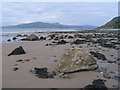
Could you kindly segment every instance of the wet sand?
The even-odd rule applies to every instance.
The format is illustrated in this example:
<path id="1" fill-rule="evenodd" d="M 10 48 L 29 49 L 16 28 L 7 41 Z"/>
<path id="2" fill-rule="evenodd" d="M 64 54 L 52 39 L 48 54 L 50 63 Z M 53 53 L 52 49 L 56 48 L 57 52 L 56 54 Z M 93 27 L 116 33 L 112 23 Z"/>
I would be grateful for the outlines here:
<path id="1" fill-rule="evenodd" d="M 69 74 L 70 79 L 57 78 L 49 79 L 42 79 L 37 77 L 32 73 L 29 71 L 35 67 L 47 67 L 49 72 L 51 72 L 55 70 L 58 63 L 63 54 L 66 50 L 71 48 L 73 46 L 69 43 L 68 43 L 64 45 L 46 46 L 45 46 L 46 44 L 51 42 L 51 40 L 46 40 L 44 41 L 29 41 L 19 42 L 3 43 L 2 46 L 2 66 L 3 64 L 2 73 L 2 87 L 5 88 L 81 88 L 89 84 L 91 84 L 92 81 L 96 79 L 102 79 L 106 80 L 106 83 L 105 83 L 108 88 L 113 88 L 113 85 L 118 86 L 118 81 L 114 79 L 108 79 L 104 78 L 102 73 L 97 72 L 93 71 L 86 71 Z M 107 58 L 108 59 L 113 60 L 114 58 L 118 58 L 118 51 L 113 49 L 104 48 L 99 46 L 95 47 L 94 46 L 92 47 L 88 46 L 85 44 L 81 44 L 79 45 L 75 45 L 76 47 L 83 46 L 81 47 L 89 51 L 90 50 L 97 50 L 101 52 L 102 53 L 104 53 Z M 7 56 L 10 52 L 18 46 L 22 46 L 26 52 L 26 54 L 21 55 L 17 55 Z M 108 71 L 118 71 L 118 66 L 117 64 L 103 63 L 99 62 L 102 67 L 106 67 Z M 13 71 L 13 67 L 14 68 L 16 64 L 20 68 L 16 71 Z M 15 62 L 20 59 L 24 60 L 29 59 L 30 61 L 19 62 Z M 109 55 L 113 54 L 114 56 L 112 57 Z M 57 60 L 57 62 L 54 62 L 54 60 Z M 100 47 L 101 49 L 99 50 L 98 48 Z"/>

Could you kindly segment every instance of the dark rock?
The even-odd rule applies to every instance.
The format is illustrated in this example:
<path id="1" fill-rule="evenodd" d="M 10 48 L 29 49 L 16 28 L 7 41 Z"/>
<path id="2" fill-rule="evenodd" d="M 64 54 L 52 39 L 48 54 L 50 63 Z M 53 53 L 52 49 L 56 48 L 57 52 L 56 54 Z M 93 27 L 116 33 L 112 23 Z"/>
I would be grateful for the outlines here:
<path id="1" fill-rule="evenodd" d="M 68 36 L 68 40 L 69 39 L 75 38 L 72 36 Z"/>
<path id="2" fill-rule="evenodd" d="M 49 46 L 49 44 L 44 45 L 47 46 Z"/>
<path id="3" fill-rule="evenodd" d="M 33 71 L 31 69 L 31 72 L 34 72 L 36 75 L 37 76 L 40 78 L 46 79 L 47 78 L 54 78 L 54 76 L 48 72 L 46 67 L 44 68 L 39 68 L 35 67 Z"/>
<path id="4" fill-rule="evenodd" d="M 65 39 L 64 35 L 60 35 L 59 38 L 61 39 Z"/>
<path id="5" fill-rule="evenodd" d="M 15 62 L 20 62 L 24 61 L 20 59 Z"/>
<path id="6" fill-rule="evenodd" d="M 27 59 L 25 61 L 27 62 L 31 60 Z"/>
<path id="7" fill-rule="evenodd" d="M 28 40 L 25 38 L 19 40 L 26 41 Z"/>
<path id="8" fill-rule="evenodd" d="M 102 54 L 97 52 L 91 51 L 89 52 L 95 57 L 101 60 L 107 60 L 107 57 L 106 59 L 105 55 Z"/>
<path id="9" fill-rule="evenodd" d="M 18 38 L 14 37 L 11 39 L 15 40 Z"/>
<path id="10" fill-rule="evenodd" d="M 66 38 L 69 36 L 67 35 L 63 36 Z"/>
<path id="11" fill-rule="evenodd" d="M 115 55 L 110 55 L 112 57 Z"/>
<path id="12" fill-rule="evenodd" d="M 57 41 L 52 41 L 52 43 L 57 43 Z"/>
<path id="13" fill-rule="evenodd" d="M 58 90 L 58 88 L 50 88 L 50 90 Z"/>
<path id="14" fill-rule="evenodd" d="M 100 44 L 107 43 L 107 39 L 98 39 L 97 38 L 96 43 L 102 43 Z"/>
<path id="15" fill-rule="evenodd" d="M 57 62 L 57 60 L 54 60 L 54 62 Z"/>
<path id="16" fill-rule="evenodd" d="M 60 40 L 56 43 L 59 44 L 65 44 L 68 43 L 64 40 Z"/>
<path id="17" fill-rule="evenodd" d="M 114 61 L 106 61 L 109 63 L 114 63 Z"/>
<path id="18" fill-rule="evenodd" d="M 45 46 L 49 46 L 52 45 L 51 42 L 50 44 L 46 44 Z"/>
<path id="19" fill-rule="evenodd" d="M 10 39 L 6 40 L 10 42 L 12 40 Z"/>
<path id="20" fill-rule="evenodd" d="M 73 44 L 83 44 L 87 41 L 83 40 L 80 40 L 78 39 L 74 41 L 73 40 Z"/>
<path id="21" fill-rule="evenodd" d="M 57 35 L 54 39 L 55 40 L 59 40 L 60 39 Z"/>
<path id="22" fill-rule="evenodd" d="M 110 44 L 106 43 L 101 43 L 100 45 L 103 47 L 110 48 L 114 48 L 115 50 L 116 46 L 114 44 L 108 43 Z"/>
<path id="23" fill-rule="evenodd" d="M 16 67 L 12 69 L 14 70 L 12 71 L 16 71 L 20 68 Z"/>
<path id="24" fill-rule="evenodd" d="M 102 90 L 107 90 L 107 86 L 106 88 L 105 83 L 106 80 L 100 79 L 96 79 L 98 80 L 94 80 L 92 83 L 95 89 L 96 88 L 102 88 Z"/>
<path id="25" fill-rule="evenodd" d="M 8 56 L 13 55 L 18 55 L 25 54 L 25 52 L 22 46 L 20 46 L 16 48 L 9 54 L 8 55 Z"/>
<path id="26" fill-rule="evenodd" d="M 15 66 L 18 66 L 18 64 L 15 64 Z"/>
<path id="27" fill-rule="evenodd" d="M 16 37 L 22 37 L 22 35 L 21 34 L 17 34 Z"/>
<path id="28" fill-rule="evenodd" d="M 53 76 L 56 76 L 57 74 L 54 70 L 52 73 Z"/>
<path id="29" fill-rule="evenodd" d="M 50 37 L 50 41 L 52 39 L 54 39 L 55 35 L 56 34 L 53 34 L 46 37 Z"/>
<path id="30" fill-rule="evenodd" d="M 105 84 L 105 80 L 99 79 L 95 80 L 91 83 L 93 84 L 90 84 L 79 90 L 108 90 L 108 89 Z"/>
<path id="31" fill-rule="evenodd" d="M 41 36 L 40 39 L 41 40 L 46 40 L 46 37 Z"/>
<path id="32" fill-rule="evenodd" d="M 109 79 L 112 77 L 107 73 L 109 72 L 103 72 L 103 77 Z"/>

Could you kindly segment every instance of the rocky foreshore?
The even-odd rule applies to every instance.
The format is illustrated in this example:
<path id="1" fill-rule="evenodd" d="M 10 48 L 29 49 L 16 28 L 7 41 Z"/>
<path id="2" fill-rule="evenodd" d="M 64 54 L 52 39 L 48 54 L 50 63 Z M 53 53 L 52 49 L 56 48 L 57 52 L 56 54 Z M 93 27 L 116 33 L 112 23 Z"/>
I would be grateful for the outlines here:
<path id="1" fill-rule="evenodd" d="M 42 35 L 44 33 L 40 33 L 26 34 L 27 35 L 20 34 L 14 35 L 12 39 L 8 39 L 7 41 L 12 43 L 2 43 L 3 45 L 2 58 L 3 56 L 3 87 L 5 88 L 9 87 L 13 88 L 15 83 L 17 88 L 24 87 L 31 88 L 29 87 L 47 88 L 51 88 L 53 87 L 58 88 L 62 87 L 69 88 L 67 87 L 80 88 L 87 88 L 85 87 L 93 88 L 100 87 L 100 88 L 104 87 L 107 90 L 107 88 L 118 88 L 118 83 L 120 79 L 120 74 L 118 70 L 119 62 L 120 58 L 119 57 L 118 52 L 120 48 L 119 38 L 116 32 L 78 32 L 80 33 L 72 32 L 73 33 L 67 32 L 68 33 L 62 32 L 55 32 L 53 33 L 47 33 L 47 35 L 46 36 Z M 101 86 L 96 83 L 96 82 L 100 82 Z M 13 44 L 12 41 L 17 41 Z M 35 76 L 39 77 L 39 79 L 35 77 Z M 8 81 L 8 77 L 10 78 Z"/>

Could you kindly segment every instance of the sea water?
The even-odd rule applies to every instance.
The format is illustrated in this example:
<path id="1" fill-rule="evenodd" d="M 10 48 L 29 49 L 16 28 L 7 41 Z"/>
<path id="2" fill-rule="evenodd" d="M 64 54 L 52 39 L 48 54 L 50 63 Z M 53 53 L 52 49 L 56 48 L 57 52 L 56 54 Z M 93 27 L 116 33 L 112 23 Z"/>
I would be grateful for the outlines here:
<path id="1" fill-rule="evenodd" d="M 12 40 L 13 37 L 14 37 L 14 35 L 17 35 L 17 34 L 28 34 L 29 33 L 30 34 L 30 33 L 33 33 L 36 32 L 37 33 L 37 32 L 46 32 L 47 33 L 48 32 L 49 33 L 49 32 L 57 32 L 57 31 L 64 32 L 65 31 L 67 32 L 67 31 L 69 32 L 69 31 L 79 31 L 74 29 L 60 29 L 58 28 L 57 29 L 55 28 L 55 29 L 53 28 L 51 29 L 51 28 L 15 28 L 15 29 L 11 29 L 11 28 L 5 28 L 0 30 L 0 43 L 7 42 L 8 39 L 11 39 Z M 80 30 L 79 30 L 80 31 Z M 1 39 L 2 38 L 2 39 Z"/>

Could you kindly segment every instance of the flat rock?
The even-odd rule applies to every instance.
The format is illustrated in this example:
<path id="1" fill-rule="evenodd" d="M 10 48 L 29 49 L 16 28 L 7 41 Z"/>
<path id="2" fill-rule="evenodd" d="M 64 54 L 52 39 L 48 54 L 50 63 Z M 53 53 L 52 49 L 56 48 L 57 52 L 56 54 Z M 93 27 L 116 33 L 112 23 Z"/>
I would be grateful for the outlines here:
<path id="1" fill-rule="evenodd" d="M 107 60 L 107 59 L 104 54 L 92 51 L 89 52 L 95 57 L 99 59 L 105 61 L 103 60 Z"/>
<path id="2" fill-rule="evenodd" d="M 77 39 L 71 43 L 75 44 L 83 44 L 87 41 L 83 40 Z"/>
<path id="3" fill-rule="evenodd" d="M 45 79 L 48 78 L 54 78 L 54 76 L 48 72 L 48 69 L 46 67 L 42 68 L 35 67 L 35 68 L 29 71 L 33 73 L 37 75 L 35 76 L 39 76 L 37 77 Z"/>

